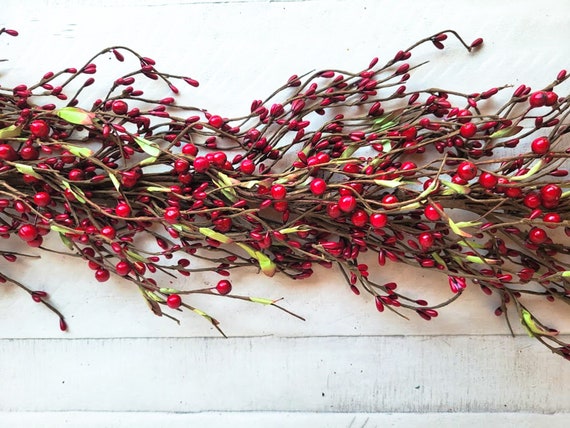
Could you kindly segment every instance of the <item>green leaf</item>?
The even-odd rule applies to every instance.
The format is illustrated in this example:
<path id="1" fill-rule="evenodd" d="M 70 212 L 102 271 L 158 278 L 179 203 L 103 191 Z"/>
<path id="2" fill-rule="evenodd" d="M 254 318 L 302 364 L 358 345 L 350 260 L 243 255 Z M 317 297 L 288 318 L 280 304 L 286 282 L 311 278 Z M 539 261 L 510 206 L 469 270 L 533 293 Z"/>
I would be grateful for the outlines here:
<path id="1" fill-rule="evenodd" d="M 375 179 L 374 182 L 377 185 L 383 187 L 394 188 L 402 185 L 406 183 L 399 181 L 402 179 L 400 178 L 393 180 L 389 180 Z"/>
<path id="2" fill-rule="evenodd" d="M 0 129 L 0 139 L 5 139 L 18 137 L 22 134 L 21 133 L 22 128 L 18 126 L 14 125 L 10 125 L 10 126 Z"/>
<path id="3" fill-rule="evenodd" d="M 523 325 L 527 330 L 529 336 L 534 337 L 535 335 L 544 336 L 554 336 L 558 335 L 558 331 L 554 331 L 554 332 L 546 330 L 539 325 L 534 318 L 531 313 L 525 309 L 521 310 L 522 319 L 521 321 Z"/>
<path id="4" fill-rule="evenodd" d="M 276 270 L 276 265 L 268 256 L 263 253 L 252 248 L 246 244 L 237 242 L 236 244 L 241 248 L 245 250 L 250 256 L 258 261 L 260 268 L 265 275 L 271 277 L 275 274 Z"/>
<path id="5" fill-rule="evenodd" d="M 143 167 L 144 166 L 152 165 L 157 159 L 157 157 L 152 156 L 147 158 L 146 158 L 139 162 L 139 166 Z"/>
<path id="6" fill-rule="evenodd" d="M 91 149 L 84 147 L 79 147 L 65 144 L 63 147 L 68 150 L 72 154 L 81 158 L 87 158 L 93 155 L 93 151 Z"/>
<path id="7" fill-rule="evenodd" d="M 309 229 L 305 229 L 301 226 L 294 226 L 296 227 L 285 228 L 278 231 L 279 233 L 283 234 L 287 234 L 299 232 L 308 232 L 311 230 Z"/>
<path id="8" fill-rule="evenodd" d="M 570 270 L 565 271 L 561 272 L 561 276 L 565 278 L 570 277 Z"/>
<path id="9" fill-rule="evenodd" d="M 159 303 L 164 303 L 165 301 L 163 298 L 157 295 L 153 292 L 148 290 L 144 290 L 146 296 L 152 300 Z"/>
<path id="10" fill-rule="evenodd" d="M 181 292 L 180 290 L 172 288 L 161 288 L 158 290 L 162 293 L 167 294 L 176 294 Z"/>
<path id="11" fill-rule="evenodd" d="M 543 160 L 539 159 L 526 173 L 518 176 L 513 176 L 508 178 L 512 181 L 520 181 L 532 176 L 533 175 L 541 169 L 543 168 L 544 164 Z"/>
<path id="12" fill-rule="evenodd" d="M 258 303 L 265 305 L 271 305 L 275 303 L 275 301 L 270 299 L 253 297 L 249 297 L 249 299 L 251 302 Z"/>
<path id="13" fill-rule="evenodd" d="M 438 263 L 443 266 L 447 269 L 447 265 L 443 259 L 438 253 L 434 252 L 432 252 L 431 255 L 434 260 Z"/>
<path id="14" fill-rule="evenodd" d="M 158 146 L 154 143 L 146 139 L 139 136 L 134 136 L 134 138 L 135 142 L 139 145 L 144 152 L 151 156 L 155 158 L 159 156 L 161 152 Z"/>
<path id="15" fill-rule="evenodd" d="M 454 183 L 451 182 L 446 180 L 440 179 L 440 181 L 444 186 L 448 188 L 446 191 L 445 189 L 443 193 L 444 195 L 448 194 L 452 194 L 455 193 L 465 195 L 470 193 L 470 189 L 469 186 L 465 186 Z"/>
<path id="16" fill-rule="evenodd" d="M 120 190 L 120 182 L 117 178 L 113 173 L 109 173 L 109 177 L 114 186 L 119 193 Z"/>
<path id="17" fill-rule="evenodd" d="M 458 225 L 463 223 L 465 222 L 461 222 L 457 224 L 450 218 L 448 218 L 448 223 L 453 232 L 459 236 L 470 238 L 472 237 L 472 235 L 462 230 Z"/>
<path id="18" fill-rule="evenodd" d="M 32 176 L 37 179 L 42 179 L 41 175 L 35 172 L 35 171 L 31 165 L 22 164 L 18 163 L 13 163 L 14 167 L 22 174 L 28 175 Z"/>
<path id="19" fill-rule="evenodd" d="M 71 124 L 82 125 L 93 125 L 93 119 L 95 118 L 95 114 L 79 108 L 75 107 L 64 107 L 56 112 L 57 116 Z"/>
<path id="20" fill-rule="evenodd" d="M 206 227 L 200 227 L 198 230 L 200 233 L 207 237 L 215 240 L 221 243 L 227 244 L 233 242 L 233 240 L 229 237 L 221 233 L 215 231 Z"/>
<path id="21" fill-rule="evenodd" d="M 73 248 L 73 244 L 71 240 L 63 233 L 59 233 L 59 236 L 62 242 L 68 249 L 72 250 Z"/>
<path id="22" fill-rule="evenodd" d="M 514 127 L 509 127 L 501 129 L 493 133 L 488 137 L 492 139 L 505 138 L 513 136 L 519 133 L 523 128 L 524 127 L 518 126 L 512 126 Z"/>
<path id="23" fill-rule="evenodd" d="M 130 250 L 126 250 L 125 253 L 129 258 L 135 261 L 143 262 L 144 263 L 148 262 L 148 260 L 139 254 L 135 252 Z"/>
<path id="24" fill-rule="evenodd" d="M 154 186 L 150 186 L 146 188 L 147 191 L 152 192 L 163 192 L 167 193 L 171 192 L 171 190 L 170 188 Z"/>

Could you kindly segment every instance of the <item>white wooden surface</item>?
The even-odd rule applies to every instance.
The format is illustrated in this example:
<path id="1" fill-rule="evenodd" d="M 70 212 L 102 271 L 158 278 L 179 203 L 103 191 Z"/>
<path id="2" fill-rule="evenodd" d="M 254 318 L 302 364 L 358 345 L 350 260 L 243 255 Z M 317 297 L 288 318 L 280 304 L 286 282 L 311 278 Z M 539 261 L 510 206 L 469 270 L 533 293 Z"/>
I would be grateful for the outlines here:
<path id="1" fill-rule="evenodd" d="M 231 339 L 222 339 L 197 317 L 185 316 L 181 327 L 152 316 L 131 286 L 118 280 L 102 285 L 95 282 L 87 268 L 68 257 L 44 255 L 41 261 L 30 261 L 11 271 L 12 276 L 49 292 L 70 321 L 70 332 L 62 334 L 51 314 L 14 289 L 0 288 L 0 427 L 88 427 L 207 426 L 342 427 L 405 426 L 470 427 L 489 426 L 568 427 L 570 373 L 568 363 L 552 355 L 522 333 L 513 339 L 502 320 L 490 316 L 497 303 L 474 288 L 430 323 L 417 318 L 409 321 L 375 311 L 371 298 L 354 296 L 335 273 L 320 271 L 313 281 L 295 284 L 278 277 L 269 282 L 252 271 L 232 276 L 239 293 L 273 297 L 286 297 L 285 304 L 308 319 L 304 323 L 265 307 L 221 300 L 200 302 L 219 318 Z M 536 86 L 549 82 L 561 68 L 570 68 L 569 4 L 566 0 L 505 2 L 389 1 L 136 1 L 2 1 L 0 25 L 20 30 L 21 37 L 0 39 L 0 57 L 11 59 L 0 67 L 2 85 L 20 83 L 62 67 L 81 65 L 91 54 L 109 45 L 123 44 L 157 60 L 162 69 L 194 77 L 202 83 L 198 89 L 186 88 L 183 100 L 229 116 L 246 111 L 252 99 L 263 97 L 292 74 L 329 66 L 357 70 L 375 56 L 387 58 L 422 37 L 447 28 L 457 29 L 469 40 L 482 35 L 486 47 L 471 57 L 452 42 L 445 52 L 422 48 L 415 59 L 433 59 L 417 74 L 417 86 L 444 86 L 472 92 L 507 83 Z M 435 275 L 388 265 L 377 275 L 416 288 L 418 283 L 437 300 L 449 296 L 445 279 Z M 568 335 L 570 322 L 560 325 L 561 312 L 544 303 L 540 311 L 546 321 L 556 321 Z M 193 275 L 192 281 L 208 284 L 218 280 L 212 275 Z"/>

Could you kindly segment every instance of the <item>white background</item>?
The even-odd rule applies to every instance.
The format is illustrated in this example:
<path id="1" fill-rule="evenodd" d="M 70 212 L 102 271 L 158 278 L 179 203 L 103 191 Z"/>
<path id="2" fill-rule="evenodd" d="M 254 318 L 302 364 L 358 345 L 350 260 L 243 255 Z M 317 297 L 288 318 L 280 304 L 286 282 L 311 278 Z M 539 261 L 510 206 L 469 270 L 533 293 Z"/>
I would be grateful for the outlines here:
<path id="1" fill-rule="evenodd" d="M 276 277 L 269 281 L 250 270 L 231 276 L 237 293 L 284 299 L 284 305 L 307 318 L 305 323 L 266 307 L 218 299 L 199 302 L 221 321 L 230 339 L 223 339 L 197 316 L 184 316 L 180 325 L 152 316 L 136 290 L 122 280 L 99 285 L 85 265 L 73 258 L 42 254 L 42 259 L 0 268 L 25 283 L 47 291 L 69 321 L 70 331 L 62 334 L 53 315 L 14 288 L 0 287 L 0 426 L 84 427 L 281 426 L 309 427 L 436 426 L 568 426 L 570 366 L 527 337 L 519 327 L 513 339 L 503 321 L 491 315 L 498 302 L 471 286 L 462 298 L 430 322 L 377 313 L 370 297 L 352 295 L 338 272 L 319 271 L 310 281 L 295 283 Z M 412 80 L 419 87 L 444 87 L 474 93 L 505 84 L 547 85 L 562 68 L 570 68 L 570 4 L 566 1 L 469 2 L 423 1 L 125 1 L 41 1 L 2 1 L 0 25 L 20 31 L 19 38 L 0 37 L 0 57 L 10 61 L 0 64 L 0 85 L 10 86 L 40 78 L 46 71 L 81 65 L 93 54 L 110 45 L 126 45 L 156 60 L 161 70 L 188 75 L 201 81 L 198 89 L 183 86 L 179 103 L 196 105 L 228 117 L 248 111 L 252 99 L 263 98 L 292 74 L 331 67 L 356 71 L 364 68 L 375 55 L 385 61 L 417 40 L 447 28 L 457 29 L 469 42 L 479 36 L 485 39 L 484 48 L 472 55 L 450 40 L 445 51 L 424 47 L 413 54 L 416 61 L 431 59 Z M 421 296 L 445 299 L 449 294 L 446 278 L 392 265 L 375 272 L 380 281 L 395 281 Z M 544 303 L 539 314 L 569 334 L 568 315 Z M 108 77 L 118 63 L 105 58 L 100 63 L 99 81 Z M 193 275 L 192 284 L 214 284 L 218 279 L 213 274 Z"/>

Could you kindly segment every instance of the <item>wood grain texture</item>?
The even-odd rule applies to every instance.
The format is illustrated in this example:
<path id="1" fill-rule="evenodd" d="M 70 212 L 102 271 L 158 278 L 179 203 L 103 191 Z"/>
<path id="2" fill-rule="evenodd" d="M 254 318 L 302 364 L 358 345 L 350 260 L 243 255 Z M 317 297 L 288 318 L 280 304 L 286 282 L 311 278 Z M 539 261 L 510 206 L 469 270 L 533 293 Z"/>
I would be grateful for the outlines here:
<path id="1" fill-rule="evenodd" d="M 496 336 L 413 336 L 391 337 L 350 336 L 293 338 L 277 337 L 220 339 L 204 338 L 92 339 L 61 340 L 47 339 L 0 340 L 0 378 L 7 387 L 0 389 L 0 411 L 138 411 L 189 412 L 234 411 L 375 412 L 429 413 L 434 412 L 533 412 L 549 413 L 566 412 L 570 407 L 570 394 L 552 391 L 552 385 L 569 385 L 570 373 L 563 358 L 553 359 L 536 370 L 538 345 L 523 338 Z"/>
<path id="2" fill-rule="evenodd" d="M 0 413 L 0 423 L 11 428 L 26 428 L 39 425 L 43 428 L 77 427 L 88 428 L 120 428 L 124 427 L 151 428 L 159 427 L 178 428 L 186 428 L 195 426 L 244 428 L 259 427 L 284 428 L 290 427 L 301 428 L 383 428 L 393 427 L 456 428 L 479 428 L 485 426 L 493 427 L 542 428 L 567 428 L 570 417 L 568 413 L 550 415 L 523 413 L 495 413 L 491 414 L 463 413 L 435 413 L 421 414 L 399 413 L 319 413 L 293 412 L 213 412 L 184 414 L 145 412 L 128 413 L 124 412 L 21 412 L 17 413 Z"/>

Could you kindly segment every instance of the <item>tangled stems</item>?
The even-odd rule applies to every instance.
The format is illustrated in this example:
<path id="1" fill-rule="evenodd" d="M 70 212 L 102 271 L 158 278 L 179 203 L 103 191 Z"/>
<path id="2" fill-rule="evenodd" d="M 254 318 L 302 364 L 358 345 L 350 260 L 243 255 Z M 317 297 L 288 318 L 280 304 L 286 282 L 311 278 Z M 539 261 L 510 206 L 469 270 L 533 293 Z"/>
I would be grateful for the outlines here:
<path id="1" fill-rule="evenodd" d="M 249 114 L 230 119 L 195 107 L 178 105 L 173 97 L 151 99 L 134 86 L 142 77 L 153 80 L 177 94 L 176 80 L 198 87 L 196 79 L 159 72 L 154 61 L 122 46 L 104 49 L 80 68 L 46 73 L 38 83 L 0 89 L 0 232 L 5 239 L 15 234 L 29 245 L 43 249 L 43 235 L 54 231 L 73 254 L 86 260 L 100 282 L 116 273 L 136 285 L 155 313 L 172 318 L 173 311 L 186 309 L 200 314 L 218 328 L 215 318 L 190 305 L 193 294 L 208 294 L 272 305 L 289 312 L 272 300 L 235 295 L 227 278 L 211 288 L 181 289 L 161 287 L 162 278 L 188 276 L 197 271 L 211 271 L 225 277 L 238 267 L 255 266 L 268 277 L 277 273 L 298 280 L 311 277 L 314 268 L 337 267 L 354 293 L 364 290 L 373 295 L 378 311 L 389 309 L 401 315 L 412 312 L 428 320 L 438 315 L 437 310 L 457 299 L 469 282 L 500 298 L 497 316 L 513 309 L 529 334 L 558 354 L 570 360 L 570 347 L 532 313 L 530 306 L 539 298 L 570 304 L 568 247 L 565 243 L 570 232 L 567 141 L 569 101 L 554 91 L 568 78 L 563 69 L 551 84 L 536 92 L 523 84 L 514 90 L 504 105 L 490 113 L 485 101 L 511 90 L 505 87 L 469 94 L 434 88 L 410 90 L 406 83 L 417 66 L 409 62 L 414 48 L 428 42 L 439 48 L 450 34 L 471 51 L 483 43 L 479 38 L 469 46 L 453 31 L 444 31 L 414 44 L 380 67 L 376 58 L 360 73 L 329 69 L 291 78 L 265 100 L 253 100 Z M 388 260 L 439 271 L 446 275 L 454 297 L 434 304 L 399 291 L 396 283 L 376 283 L 373 273 Z M 138 67 L 107 85 L 106 97 L 87 104 L 79 99 L 94 82 L 97 58 L 110 55 L 122 62 L 131 55 Z M 375 253 L 374 267 L 362 262 L 364 253 Z M 4 250 L 4 257 L 16 262 L 17 254 Z M 21 283 L 5 278 L 25 290 Z"/>

